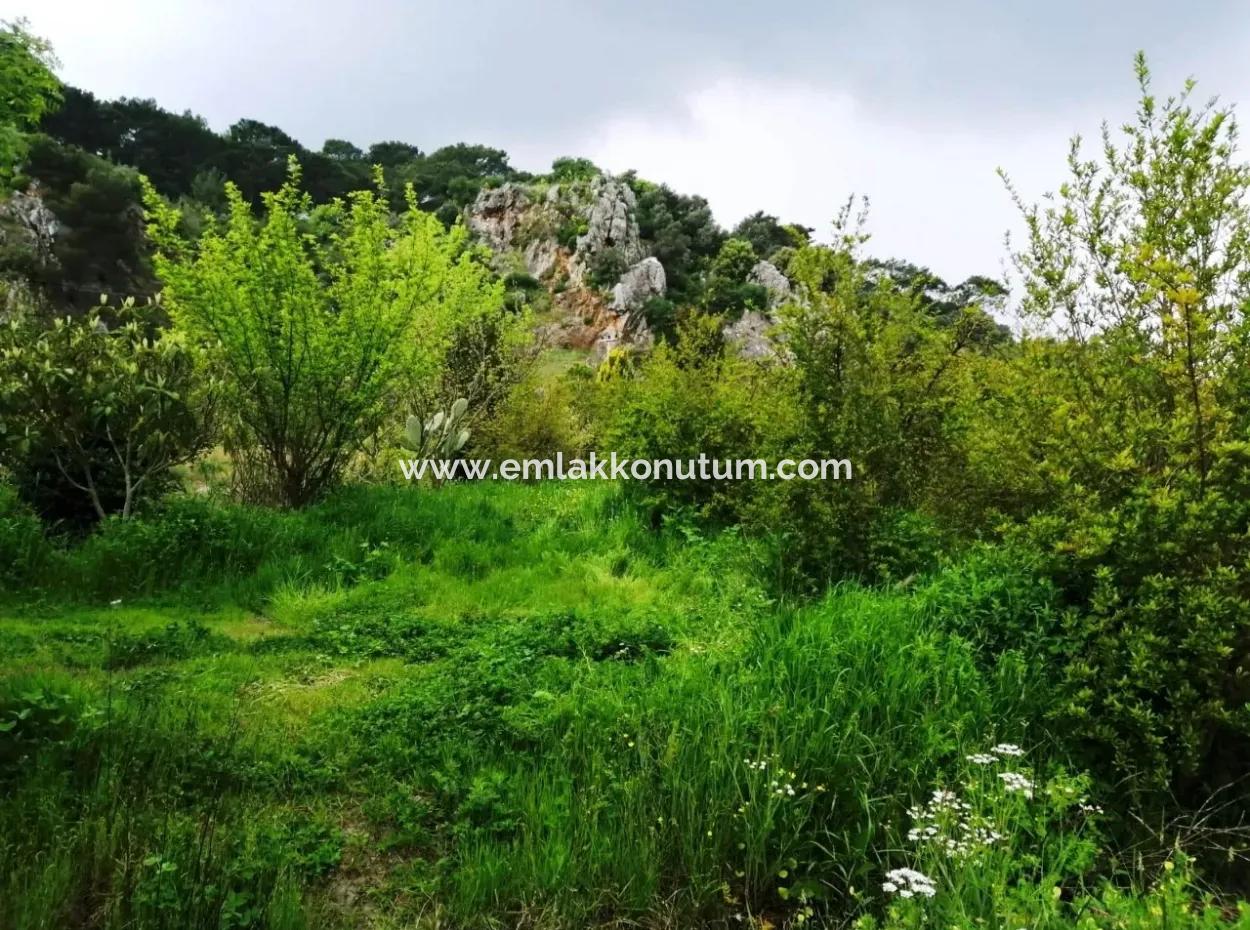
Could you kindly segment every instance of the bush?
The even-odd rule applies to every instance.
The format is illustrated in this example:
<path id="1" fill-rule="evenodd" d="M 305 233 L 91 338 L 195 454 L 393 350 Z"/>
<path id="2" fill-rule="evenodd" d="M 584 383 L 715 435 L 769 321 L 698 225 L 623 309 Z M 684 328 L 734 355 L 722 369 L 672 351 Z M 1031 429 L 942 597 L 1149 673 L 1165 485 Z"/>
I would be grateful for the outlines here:
<path id="1" fill-rule="evenodd" d="M 602 386 L 600 403 L 609 418 L 604 439 L 604 447 L 624 458 L 693 460 L 702 455 L 717 463 L 730 459 L 763 459 L 774 462 L 785 455 L 797 431 L 795 394 L 785 373 L 760 363 L 719 351 L 719 325 L 714 318 L 698 315 L 684 321 L 676 346 L 661 345 L 629 376 L 610 379 Z M 745 519 L 749 505 L 763 494 L 765 482 L 676 475 L 643 482 L 630 482 L 626 489 L 653 508 L 657 515 L 685 512 L 727 524 Z"/>
<path id="2" fill-rule="evenodd" d="M 606 289 L 615 285 L 628 268 L 628 264 L 623 253 L 617 247 L 609 246 L 601 249 L 590 256 L 587 261 L 588 279 L 593 286 Z"/>
<path id="3" fill-rule="evenodd" d="M 1037 503 L 1019 512 L 1009 535 L 1045 555 L 1044 570 L 1072 611 L 1054 642 L 1055 726 L 1107 772 L 1125 778 L 1128 789 L 1198 803 L 1237 780 L 1250 761 L 1250 574 L 1250 445 L 1250 408 L 1246 404 L 1250 335 L 1250 166 L 1237 161 L 1237 129 L 1231 109 L 1191 103 L 1190 91 L 1160 101 L 1151 91 L 1144 57 L 1136 64 L 1141 94 L 1137 117 L 1124 125 L 1122 143 L 1108 130 L 1095 158 L 1086 158 L 1074 140 L 1066 183 L 1039 208 L 1020 204 L 1028 235 L 1015 257 L 1030 321 L 1040 330 L 1016 357 L 1021 386 L 997 399 L 974 429 L 1011 450 L 1022 450 L 1036 486 L 1019 496 L 1011 468 L 1000 468 L 999 500 Z"/>
<path id="4" fill-rule="evenodd" d="M 674 339 L 676 335 L 677 319 L 677 306 L 674 302 L 663 297 L 651 297 L 644 303 L 642 310 L 642 315 L 647 325 L 656 336 L 669 340 Z"/>
<path id="5" fill-rule="evenodd" d="M 943 628 L 960 636 L 973 645 L 983 660 L 992 664 L 1006 650 L 1017 649 L 1040 660 L 1059 642 L 1063 609 L 1058 588 L 1046 577 L 1042 557 L 1023 546 L 981 545 L 970 550 L 918 590 L 917 597 L 921 609 Z"/>
<path id="6" fill-rule="evenodd" d="M 761 309 L 767 306 L 768 298 L 766 289 L 759 285 L 747 282 L 747 277 L 758 259 L 749 241 L 738 238 L 731 238 L 726 240 L 712 264 L 704 295 L 704 308 L 709 312 L 735 319 L 750 309 Z"/>
<path id="7" fill-rule="evenodd" d="M 200 376 L 194 353 L 180 337 L 158 328 L 163 313 L 157 303 L 140 306 L 129 300 L 112 314 L 105 305 L 77 319 L 68 317 L 43 327 L 28 313 L 17 313 L 0 327 L 0 460 L 28 501 L 49 517 L 102 520 L 112 513 L 128 519 L 140 502 L 169 488 L 172 469 L 197 457 L 209 444 L 213 385 Z"/>
<path id="8" fill-rule="evenodd" d="M 466 232 L 458 226 L 448 233 L 437 219 L 417 208 L 416 194 L 408 188 L 408 209 L 393 226 L 383 190 L 357 193 L 318 212 L 331 231 L 320 239 L 305 233 L 304 218 L 313 211 L 310 197 L 299 192 L 299 167 L 292 161 L 287 183 L 263 198 L 267 214 L 259 224 L 239 190 L 228 184 L 229 217 L 221 229 L 208 231 L 194 248 L 178 232 L 179 215 L 149 189 L 147 199 L 152 234 L 160 250 L 156 261 L 178 327 L 201 344 L 221 372 L 231 419 L 227 425 L 228 447 L 240 461 L 240 473 L 254 478 L 254 493 L 293 506 L 307 505 L 341 480 L 354 454 L 393 417 L 405 387 L 425 383 L 438 374 L 454 325 L 499 310 L 503 291 L 467 249 Z"/>
<path id="9" fill-rule="evenodd" d="M 567 460 L 585 454 L 590 438 L 587 426 L 577 409 L 576 388 L 567 378 L 543 379 L 532 373 L 514 385 L 499 405 L 493 417 L 483 422 L 475 438 L 476 448 L 481 455 L 497 459 L 553 459 L 559 452 Z"/>
<path id="10" fill-rule="evenodd" d="M 0 484 L 0 588 L 17 587 L 38 576 L 51 555 L 52 547 L 45 535 L 43 525 L 33 511 L 18 499 L 16 492 Z"/>
<path id="11" fill-rule="evenodd" d="M 719 521 L 736 522 L 779 541 L 788 582 L 810 589 L 848 576 L 893 581 L 934 567 L 947 536 L 932 516 L 939 512 L 941 477 L 957 480 L 960 457 L 956 441 L 957 379 L 965 364 L 966 334 L 958 327 L 940 331 L 909 295 L 869 283 L 854 250 L 859 234 L 850 231 L 836 247 L 805 246 L 797 250 L 790 266 L 802 298 L 784 311 L 780 338 L 788 364 L 739 358 L 724 346 L 720 317 L 705 313 L 685 315 L 675 348 L 662 347 L 640 366 L 637 379 L 620 382 L 615 402 L 606 405 L 615 424 L 608 434 L 612 449 L 639 458 L 763 459 L 772 468 L 780 459 L 849 460 L 853 474 L 849 479 L 820 481 L 650 481 L 642 489 L 660 508 L 688 508 Z M 748 243 L 729 239 L 717 264 L 723 275 L 743 273 L 752 257 Z"/>

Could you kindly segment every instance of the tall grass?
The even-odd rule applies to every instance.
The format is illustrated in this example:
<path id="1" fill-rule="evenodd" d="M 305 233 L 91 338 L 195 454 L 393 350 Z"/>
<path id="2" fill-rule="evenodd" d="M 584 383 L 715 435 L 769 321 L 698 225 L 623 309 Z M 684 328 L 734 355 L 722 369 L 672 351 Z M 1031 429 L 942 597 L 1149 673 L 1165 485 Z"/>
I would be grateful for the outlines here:
<path id="1" fill-rule="evenodd" d="M 350 489 L 305 512 L 272 512 L 184 498 L 129 524 L 111 524 L 77 546 L 32 542 L 0 617 L 0 928 L 153 928 L 722 926 L 865 922 L 917 928 L 929 918 L 1047 928 L 1074 927 L 1086 906 L 1147 921 L 1155 898 L 1108 895 L 1102 883 L 1123 860 L 1092 845 L 1072 864 L 1067 824 L 1024 806 L 1019 840 L 976 869 L 917 860 L 909 808 L 967 776 L 967 758 L 1000 741 L 1028 746 L 1030 773 L 1061 768 L 1066 747 L 1043 729 L 1046 678 L 1000 639 L 1028 635 L 1050 610 L 1049 593 L 989 553 L 911 592 L 843 587 L 812 603 L 778 603 L 757 574 L 769 561 L 737 534 L 651 533 L 609 487 L 477 485 L 424 493 L 408 489 Z M 921 911 L 882 892 L 891 870 L 920 864 L 944 883 L 941 901 Z M 1169 887 L 1173 909 L 1192 899 L 1187 886 Z"/>

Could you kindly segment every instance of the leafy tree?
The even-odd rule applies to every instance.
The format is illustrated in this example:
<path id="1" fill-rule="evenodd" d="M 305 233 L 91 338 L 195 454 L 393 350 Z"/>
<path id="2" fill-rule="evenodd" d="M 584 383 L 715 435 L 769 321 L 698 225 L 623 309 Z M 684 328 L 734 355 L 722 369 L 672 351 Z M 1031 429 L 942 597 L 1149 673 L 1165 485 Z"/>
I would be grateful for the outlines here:
<path id="1" fill-rule="evenodd" d="M 31 136 L 25 176 L 37 182 L 40 199 L 56 218 L 59 227 L 51 246 L 55 261 L 46 262 L 31 254 L 6 253 L 1 259 L 9 273 L 24 276 L 57 311 L 82 311 L 91 308 L 103 293 L 115 303 L 131 295 L 141 298 L 154 295 L 156 289 L 148 257 L 148 246 L 142 229 L 142 209 L 139 177 L 132 169 L 116 166 L 99 157 L 41 135 Z"/>
<path id="2" fill-rule="evenodd" d="M 562 182 L 581 180 L 589 180 L 601 174 L 601 170 L 588 159 L 582 158 L 561 157 L 554 160 L 552 164 L 550 175 L 551 181 Z"/>
<path id="3" fill-rule="evenodd" d="M 333 231 L 321 239 L 303 234 L 303 217 L 313 209 L 308 195 L 299 191 L 299 166 L 292 160 L 283 186 L 263 196 L 264 212 L 258 223 L 239 188 L 227 184 L 228 216 L 221 229 L 210 228 L 194 248 L 178 234 L 178 213 L 150 190 L 147 197 L 151 233 L 158 246 L 157 266 L 178 329 L 201 344 L 221 373 L 232 420 L 227 426 L 227 442 L 238 460 L 259 469 L 264 491 L 291 506 L 305 505 L 340 480 L 353 455 L 395 415 L 407 384 L 437 375 L 454 324 L 497 310 L 503 291 L 466 249 L 465 232 L 458 226 L 447 232 L 435 218 L 418 210 L 411 191 L 408 210 L 392 225 L 383 190 L 360 192 L 324 208 Z"/>
<path id="4" fill-rule="evenodd" d="M 188 194 L 197 174 L 222 162 L 226 143 L 202 118 L 190 113 L 174 114 L 163 109 L 153 100 L 123 98 L 113 101 L 99 101 L 92 94 L 67 86 L 63 105 L 44 120 L 43 129 L 53 137 L 118 164 L 134 167 L 147 176 L 158 190 L 171 197 Z"/>
<path id="5" fill-rule="evenodd" d="M 349 162 L 358 162 L 363 163 L 365 159 L 365 154 L 360 148 L 348 141 L 340 139 L 327 139 L 322 146 L 321 154 L 336 161 Z"/>
<path id="6" fill-rule="evenodd" d="M 745 240 L 750 243 L 756 254 L 763 259 L 770 259 L 779 249 L 800 246 L 810 241 L 812 229 L 797 225 L 782 225 L 776 216 L 757 211 L 741 221 L 730 234 L 732 237 Z"/>
<path id="7" fill-rule="evenodd" d="M 221 161 L 224 153 L 224 140 L 211 130 L 203 118 L 188 112 L 177 114 L 163 110 L 155 101 L 123 98 L 108 105 L 112 124 L 117 135 L 113 143 L 102 153 L 117 164 L 132 166 L 148 177 L 157 188 L 171 196 L 187 192 L 198 172 Z"/>
<path id="8" fill-rule="evenodd" d="M 288 162 L 292 157 L 299 158 L 304 152 L 296 140 L 278 128 L 252 119 L 241 119 L 230 127 L 225 136 L 229 144 L 223 154 L 223 171 L 248 199 L 256 201 L 262 193 L 280 187 L 286 178 Z"/>
<path id="9" fill-rule="evenodd" d="M 461 209 L 472 201 L 485 184 L 506 180 L 515 174 L 504 151 L 481 145 L 458 143 L 437 150 L 400 166 L 395 173 L 395 178 L 405 184 L 411 184 L 417 192 L 421 209 L 436 213 L 448 226 L 454 222 Z"/>
<path id="10" fill-rule="evenodd" d="M 885 280 L 917 301 L 925 313 L 943 326 L 968 325 L 970 315 L 977 315 L 980 325 L 977 340 L 986 345 L 1001 344 L 1010 340 L 1010 329 L 994 321 L 988 310 L 1001 307 L 1007 295 L 1007 289 L 1001 282 L 984 276 L 973 275 L 954 287 L 928 269 L 900 259 L 869 259 L 864 262 L 867 283 L 868 287 Z"/>
<path id="11" fill-rule="evenodd" d="M 415 146 L 407 143 L 396 141 L 387 141 L 371 144 L 367 154 L 366 161 L 371 165 L 380 165 L 386 168 L 393 168 L 408 164 L 420 158 L 423 153 Z"/>
<path id="12" fill-rule="evenodd" d="M 1250 167 L 1237 159 L 1237 129 L 1232 109 L 1192 102 L 1193 82 L 1165 101 L 1153 95 L 1144 56 L 1135 65 L 1141 93 L 1136 119 L 1124 126 L 1121 142 L 1105 127 L 1098 157 L 1088 158 L 1075 138 L 1068 158 L 1069 178 L 1042 206 L 1026 206 L 1017 195 L 1028 236 L 1014 258 L 1024 286 L 1024 308 L 1043 332 L 1028 343 L 1029 390 L 1000 398 L 1002 414 L 988 427 L 1029 452 L 1047 504 L 1021 531 L 1050 557 L 1051 571 L 1068 601 L 1081 609 L 1060 640 L 1064 664 L 1056 721 L 1101 764 L 1131 776 L 1135 788 L 1169 788 L 1194 799 L 1230 782 L 1250 756 L 1250 720 L 1245 715 L 1250 636 L 1247 527 L 1250 523 L 1250 322 Z"/>
<path id="13" fill-rule="evenodd" d="M 53 73 L 57 63 L 49 43 L 28 33 L 25 21 L 19 20 L 15 22 L 0 21 L 0 102 L 0 181 L 8 181 L 15 166 L 25 154 L 24 133 L 37 127 L 44 114 L 60 101 L 61 85 Z"/>
<path id="14" fill-rule="evenodd" d="M 822 581 L 873 572 L 870 556 L 901 511 L 929 511 L 943 472 L 960 469 L 955 426 L 959 400 L 959 375 L 973 340 L 968 327 L 938 328 L 914 297 L 883 282 L 871 285 L 859 252 L 868 237 L 862 231 L 865 216 L 852 217 L 850 201 L 835 223 L 837 235 L 833 246 L 809 245 L 798 248 L 788 267 L 798 297 L 782 309 L 783 340 L 792 361 L 804 426 L 799 446 L 805 458 L 850 458 L 856 473 L 853 481 L 796 482 L 777 487 L 769 505 L 792 536 L 790 559 L 802 575 Z"/>
<path id="15" fill-rule="evenodd" d="M 767 293 L 764 287 L 748 282 L 748 276 L 758 259 L 750 243 L 746 239 L 728 238 L 723 244 L 711 266 L 704 295 L 704 306 L 710 312 L 735 317 L 750 309 L 760 309 L 767 305 Z"/>
<path id="16" fill-rule="evenodd" d="M 638 178 L 632 171 L 623 176 L 636 195 L 636 215 L 640 236 L 665 269 L 669 298 L 678 303 L 696 303 L 700 297 L 703 275 L 710 261 L 718 252 L 726 236 L 715 222 L 708 202 L 703 197 L 679 195 L 665 185 L 656 185 Z"/>
<path id="17" fill-rule="evenodd" d="M 211 384 L 199 378 L 193 353 L 180 336 L 158 328 L 164 316 L 156 304 L 137 305 L 130 299 L 116 310 L 103 305 L 78 318 L 63 317 L 46 326 L 30 313 L 17 313 L 0 327 L 0 462 L 14 477 L 19 488 L 47 516 L 76 516 L 86 504 L 95 520 L 114 514 L 129 518 L 140 501 L 166 488 L 173 468 L 194 459 L 209 446 Z"/>

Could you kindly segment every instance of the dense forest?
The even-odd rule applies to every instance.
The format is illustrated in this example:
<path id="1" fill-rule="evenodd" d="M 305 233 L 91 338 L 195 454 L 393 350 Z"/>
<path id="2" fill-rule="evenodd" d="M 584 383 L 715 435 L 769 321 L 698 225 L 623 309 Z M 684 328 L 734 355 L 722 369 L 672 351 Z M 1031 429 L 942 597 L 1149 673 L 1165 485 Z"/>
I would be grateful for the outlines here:
<path id="1" fill-rule="evenodd" d="M 1250 177 L 1231 105 L 1155 93 L 1144 54 L 1134 61 L 1138 111 L 1056 167 L 1056 191 L 1034 206 L 1003 177 L 1025 233 L 1009 248 L 1013 279 L 948 282 L 906 259 L 873 257 L 867 201 L 830 204 L 831 228 L 817 232 L 760 211 L 725 230 L 703 198 L 567 156 L 542 175 L 514 170 L 498 148 L 328 141 L 313 152 L 276 127 L 244 118 L 222 133 L 149 100 L 104 100 L 60 82 L 51 45 L 18 22 L 0 30 L 0 905 L 0 928 L 854 927 L 864 930 L 1250 927 Z M 399 462 L 579 458 L 597 453 L 643 460 L 848 460 L 850 480 L 736 480 L 718 473 L 602 482 L 406 480 Z"/>

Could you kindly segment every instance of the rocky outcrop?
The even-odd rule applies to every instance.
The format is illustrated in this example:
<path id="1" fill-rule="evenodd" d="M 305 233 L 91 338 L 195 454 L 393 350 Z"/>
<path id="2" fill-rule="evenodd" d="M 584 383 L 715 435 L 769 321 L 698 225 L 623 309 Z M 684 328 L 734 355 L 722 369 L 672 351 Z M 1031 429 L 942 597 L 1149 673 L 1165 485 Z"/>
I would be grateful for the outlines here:
<path id="1" fill-rule="evenodd" d="M 33 188 L 28 192 L 15 192 L 0 205 L 0 242 L 6 249 L 27 252 L 41 265 L 54 265 L 56 261 L 54 251 L 55 241 L 60 230 L 60 223 Z"/>
<path id="2" fill-rule="evenodd" d="M 723 329 L 722 333 L 727 343 L 733 346 L 741 357 L 752 359 L 784 359 L 787 355 L 779 346 L 774 334 L 778 319 L 775 309 L 790 300 L 793 294 L 789 280 L 775 265 L 767 261 L 759 261 L 752 268 L 747 278 L 748 282 L 763 287 L 769 296 L 766 311 L 751 310 L 746 312 L 737 320 Z"/>
<path id="3" fill-rule="evenodd" d="M 466 227 L 496 254 L 495 266 L 502 273 L 516 271 L 521 263 L 528 273 L 551 288 L 556 319 L 546 322 L 546 334 L 562 346 L 593 348 L 600 355 L 617 345 L 640 346 L 652 342 L 640 310 L 652 297 L 663 296 L 667 287 L 664 269 L 657 259 L 645 257 L 637 225 L 635 195 L 627 181 L 600 174 L 592 179 L 552 184 L 509 183 L 481 192 L 465 212 Z M 612 288 L 610 299 L 592 280 L 592 268 L 602 277 L 602 268 L 614 265 L 627 268 Z"/>
<path id="4" fill-rule="evenodd" d="M 663 297 L 666 292 L 666 276 L 662 265 L 655 257 L 647 257 L 630 267 L 622 276 L 613 289 L 613 298 L 609 308 L 619 313 L 629 313 L 641 310 L 650 299 L 657 297 Z"/>
<path id="5" fill-rule="evenodd" d="M 723 335 L 727 343 L 735 347 L 740 356 L 751 359 L 778 358 L 777 348 L 769 334 L 776 323 L 775 318 L 754 310 L 746 312 L 735 322 L 724 328 Z"/>
<path id="6" fill-rule="evenodd" d="M 752 267 L 747 279 L 749 283 L 756 284 L 765 288 L 768 294 L 768 307 L 772 309 L 784 303 L 790 298 L 791 292 L 790 282 L 780 270 L 770 262 L 761 260 Z"/>
<path id="7" fill-rule="evenodd" d="M 466 226 L 477 238 L 496 252 L 504 252 L 512 248 L 518 232 L 532 205 L 528 192 L 519 185 L 507 183 L 498 188 L 482 190 L 471 207 L 465 213 Z"/>
<path id="8" fill-rule="evenodd" d="M 577 238 L 575 254 L 583 270 L 593 257 L 609 249 L 615 250 L 625 264 L 632 265 L 641 260 L 643 255 L 636 219 L 636 199 L 632 189 L 626 182 L 604 175 L 595 178 L 590 187 L 591 202 L 585 216 L 586 232 Z"/>
<path id="9" fill-rule="evenodd" d="M 638 263 L 644 256 L 636 220 L 636 198 L 627 182 L 603 174 L 591 180 L 550 185 L 546 188 L 510 182 L 496 188 L 482 190 L 465 212 L 466 227 L 497 254 L 519 251 L 530 274 L 542 278 L 557 269 L 556 255 L 563 250 L 569 257 L 568 273 L 571 285 L 582 285 L 596 256 L 612 249 L 626 267 Z M 561 230 L 579 231 L 572 242 L 561 235 Z"/>
<path id="10" fill-rule="evenodd" d="M 523 259 L 528 273 L 540 280 L 545 280 L 551 277 L 559 263 L 560 255 L 560 249 L 554 238 L 534 238 L 525 247 L 522 253 Z"/>

